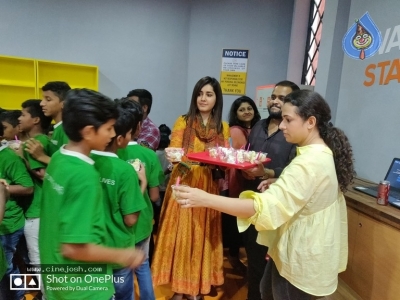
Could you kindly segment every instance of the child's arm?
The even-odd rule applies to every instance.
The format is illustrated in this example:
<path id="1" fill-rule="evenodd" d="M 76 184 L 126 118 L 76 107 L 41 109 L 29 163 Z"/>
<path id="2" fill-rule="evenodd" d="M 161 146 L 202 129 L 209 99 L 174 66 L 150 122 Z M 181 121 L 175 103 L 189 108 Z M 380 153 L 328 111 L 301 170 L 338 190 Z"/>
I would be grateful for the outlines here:
<path id="1" fill-rule="evenodd" d="M 149 188 L 149 196 L 151 201 L 154 202 L 158 201 L 160 198 L 159 190 L 159 186 L 155 186 L 157 187 L 153 187 Z"/>
<path id="2" fill-rule="evenodd" d="M 137 221 L 139 216 L 140 212 L 135 212 L 137 213 L 127 214 L 129 215 L 124 215 L 124 224 L 129 227 L 131 227 L 136 224 Z"/>
<path id="3" fill-rule="evenodd" d="M 32 187 L 25 187 L 21 185 L 9 185 L 9 191 L 10 195 L 15 196 L 24 196 L 31 195 L 33 192 L 34 188 Z"/>
<path id="4" fill-rule="evenodd" d="M 45 171 L 45 168 L 41 168 L 39 169 L 31 170 L 33 175 L 38 178 L 38 179 L 43 180 L 45 173 L 46 169 Z"/>
<path id="5" fill-rule="evenodd" d="M 25 149 L 33 158 L 47 165 L 48 165 L 51 159 L 44 151 L 43 146 L 39 141 L 32 139 L 28 139 L 25 143 L 26 148 Z"/>
<path id="6" fill-rule="evenodd" d="M 4 215 L 5 209 L 5 204 L 9 195 L 8 190 L 8 186 L 7 182 L 3 179 L 0 179 L 0 222 L 1 224 Z"/>
<path id="7" fill-rule="evenodd" d="M 144 194 L 147 188 L 147 184 L 148 184 L 145 170 L 145 166 L 142 164 L 140 164 L 140 170 L 138 171 L 136 171 L 139 179 L 140 181 L 140 186 L 142 194 Z"/>
<path id="8" fill-rule="evenodd" d="M 122 249 L 106 247 L 99 245 L 87 243 L 88 244 L 62 244 L 61 248 L 61 252 L 63 256 L 72 260 L 78 261 L 93 262 L 98 262 L 115 263 L 120 265 L 124 267 L 128 267 L 133 269 L 141 264 L 144 260 L 144 253 L 141 251 L 134 248 L 130 248 Z"/>

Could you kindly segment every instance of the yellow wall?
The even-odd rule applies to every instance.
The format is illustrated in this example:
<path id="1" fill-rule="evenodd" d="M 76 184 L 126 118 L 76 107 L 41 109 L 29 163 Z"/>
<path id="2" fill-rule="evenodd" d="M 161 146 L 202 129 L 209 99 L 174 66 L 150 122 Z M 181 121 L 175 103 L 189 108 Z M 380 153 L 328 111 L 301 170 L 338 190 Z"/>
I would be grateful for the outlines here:
<path id="1" fill-rule="evenodd" d="M 49 81 L 65 81 L 73 88 L 86 88 L 98 90 L 98 67 L 91 65 L 76 64 L 60 62 L 5 56 L 0 56 L 0 107 L 7 109 L 20 109 L 21 103 L 28 99 L 37 98 L 41 99 L 41 87 Z"/>

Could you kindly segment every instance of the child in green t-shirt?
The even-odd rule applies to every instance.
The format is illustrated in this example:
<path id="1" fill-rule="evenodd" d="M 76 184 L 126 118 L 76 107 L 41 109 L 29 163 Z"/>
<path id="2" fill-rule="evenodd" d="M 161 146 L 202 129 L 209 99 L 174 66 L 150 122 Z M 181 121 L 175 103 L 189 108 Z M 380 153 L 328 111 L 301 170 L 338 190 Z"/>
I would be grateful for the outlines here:
<path id="1" fill-rule="evenodd" d="M 0 241 L 4 249 L 7 265 L 6 277 L 5 275 L 0 283 L 0 293 L 5 294 L 4 299 L 21 299 L 25 292 L 21 290 L 16 290 L 10 291 L 10 274 L 19 274 L 18 268 L 12 262 L 16 248 L 20 240 L 23 236 L 23 231 L 25 220 L 20 196 L 21 197 L 32 195 L 33 191 L 33 183 L 23 161 L 14 151 L 9 148 L 7 143 L 0 143 L 0 178 L 4 179 L 9 185 L 9 192 L 10 196 L 6 204 L 4 218 L 0 225 Z"/>
<path id="2" fill-rule="evenodd" d="M 1 139 L 4 139 L 9 141 L 18 139 L 19 140 L 23 140 L 23 141 L 27 139 L 27 137 L 24 132 L 21 131 L 19 125 L 18 119 L 21 114 L 21 110 L 9 110 L 11 111 L 6 111 L 1 113 L 0 116 L 0 122 L 1 122 L 0 126 L 2 126 L 2 133 L 0 136 Z"/>
<path id="3" fill-rule="evenodd" d="M 46 165 L 36 160 L 25 150 L 23 145 L 23 156 L 26 162 L 27 167 L 30 172 L 34 185 L 34 193 L 33 198 L 25 214 L 26 219 L 25 221 L 24 234 L 26 239 L 30 263 L 37 266 L 40 264 L 38 240 L 39 230 L 40 206 L 42 191 L 42 183 L 45 172 Z M 53 146 L 47 135 L 46 135 L 51 122 L 51 118 L 44 115 L 40 105 L 41 100 L 35 99 L 31 99 L 22 103 L 22 112 L 19 118 L 20 129 L 30 137 L 41 143 L 44 149 L 44 152 L 49 155 L 53 152 Z"/>
<path id="4" fill-rule="evenodd" d="M 8 194 L 8 186 L 7 182 L 3 179 L 0 179 L 0 225 L 2 221 L 4 216 L 4 214 L 6 201 L 9 195 Z M 0 280 L 1 280 L 6 272 L 7 266 L 6 259 L 3 248 L 1 242 L 0 244 Z M 2 299 L 6 297 L 0 297 Z M 1 293 L 0 291 L 0 296 L 2 296 Z"/>
<path id="5" fill-rule="evenodd" d="M 64 100 L 68 91 L 71 89 L 67 82 L 60 81 L 53 81 L 45 84 L 42 88 L 42 101 L 40 102 L 44 115 L 52 118 L 55 123 L 53 132 L 51 137 L 51 141 L 55 146 L 57 150 L 63 145 L 68 143 L 69 139 L 64 130 L 62 123 L 62 112 L 64 104 Z M 27 151 L 37 160 L 48 165 L 51 157 L 45 154 L 40 143 L 31 139 L 27 141 L 26 146 Z"/>
<path id="6" fill-rule="evenodd" d="M 148 191 L 145 191 L 144 196 L 147 206 L 147 208 L 141 211 L 136 225 L 135 226 L 135 234 L 136 246 L 144 250 L 146 254 L 146 258 L 142 265 L 135 269 L 140 292 L 140 298 L 143 299 L 154 300 L 155 298 L 148 255 L 153 223 L 153 209 L 151 201 L 155 202 L 159 200 L 159 186 L 164 180 L 164 175 L 161 165 L 155 152 L 150 149 L 140 145 L 134 141 L 130 141 L 127 147 L 118 151 L 118 156 L 125 161 L 132 161 L 139 159 L 145 166 L 147 182 L 148 182 Z M 133 140 L 139 135 L 140 129 L 140 122 L 143 117 L 143 112 L 141 106 L 133 100 L 132 104 L 136 107 L 134 119 L 138 121 L 134 129 L 135 132 L 132 137 Z"/>
<path id="7" fill-rule="evenodd" d="M 133 166 L 118 158 L 116 154 L 117 150 L 126 147 L 131 138 L 132 130 L 135 125 L 134 113 L 132 111 L 132 102 L 127 99 L 121 99 L 117 104 L 119 115 L 114 126 L 116 135 L 106 149 L 106 152 L 100 151 L 91 151 L 91 157 L 95 162 L 95 166 L 100 175 L 100 180 L 103 190 L 103 198 L 105 206 L 106 224 L 106 228 L 109 235 L 107 238 L 106 245 L 111 247 L 122 248 L 133 247 L 135 244 L 135 234 L 133 225 L 135 224 L 138 218 L 139 212 L 147 207 L 143 197 L 143 193 L 146 189 L 147 183 L 144 166 L 138 172 L 138 176 Z M 122 268 L 118 265 L 113 267 L 113 277 L 121 279 L 114 281 L 115 292 L 114 299 L 117 300 L 134 299 L 133 271 L 129 268 Z M 139 187 L 139 178 L 141 184 Z"/>
<path id="8" fill-rule="evenodd" d="M 103 151 L 115 135 L 113 126 L 118 115 L 115 103 L 107 97 L 97 92 L 86 89 L 72 89 L 67 94 L 64 104 L 62 116 L 64 129 L 70 141 L 53 155 L 44 175 L 41 209 L 39 237 L 40 263 L 57 267 L 68 265 L 87 271 L 77 274 L 56 272 L 41 275 L 46 293 L 46 299 L 52 300 L 69 299 L 110 299 L 114 293 L 113 281 L 118 281 L 118 278 L 113 278 L 110 266 L 96 267 L 92 263 L 102 263 L 117 264 L 123 267 L 135 268 L 143 262 L 143 253 L 132 247 L 123 249 L 105 246 L 109 235 L 106 228 L 106 217 L 99 175 L 94 166 L 94 162 L 89 156 L 92 150 Z M 94 272 L 102 268 L 102 273 Z"/>

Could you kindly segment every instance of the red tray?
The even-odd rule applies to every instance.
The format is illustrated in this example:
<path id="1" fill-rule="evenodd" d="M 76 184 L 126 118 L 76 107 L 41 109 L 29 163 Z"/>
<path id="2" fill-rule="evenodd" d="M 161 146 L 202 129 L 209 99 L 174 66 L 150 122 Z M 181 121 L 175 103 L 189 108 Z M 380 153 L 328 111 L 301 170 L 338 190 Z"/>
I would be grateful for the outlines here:
<path id="1" fill-rule="evenodd" d="M 240 163 L 229 163 L 222 161 L 217 158 L 210 157 L 208 152 L 200 152 L 196 153 L 193 153 L 187 154 L 187 158 L 190 160 L 196 161 L 204 163 L 233 168 L 238 169 L 249 169 L 254 167 L 258 165 L 257 164 L 248 162 Z M 263 164 L 265 164 L 271 161 L 271 159 L 267 157 Z"/>

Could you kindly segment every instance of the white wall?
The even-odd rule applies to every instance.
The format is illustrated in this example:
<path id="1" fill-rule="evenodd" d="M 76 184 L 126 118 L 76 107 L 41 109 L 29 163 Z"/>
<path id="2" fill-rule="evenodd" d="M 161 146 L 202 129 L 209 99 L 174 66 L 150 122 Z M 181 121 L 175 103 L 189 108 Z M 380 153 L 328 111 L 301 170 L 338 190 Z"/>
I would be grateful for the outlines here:
<path id="1" fill-rule="evenodd" d="M 64 1 L 48 0 L 0 0 L 0 55 L 6 55 L 98 65 L 100 71 L 99 90 L 112 98 L 125 96 L 129 90 L 136 88 L 146 88 L 153 94 L 154 102 L 150 117 L 158 124 L 165 123 L 172 126 L 177 116 L 186 113 L 194 85 L 201 77 L 209 75 L 220 79 L 222 48 L 242 48 L 250 50 L 246 93 L 254 98 L 256 86 L 273 83 L 286 78 L 290 37 L 294 0 L 208 0 L 198 1 L 176 0 L 87 0 L 83 1 L 75 0 Z M 225 96 L 224 118 L 226 118 L 231 104 L 237 96 Z"/>
<path id="2" fill-rule="evenodd" d="M 191 9 L 189 55 L 187 86 L 187 109 L 189 105 L 194 85 L 201 77 L 209 75 L 219 80 L 222 61 L 222 49 L 249 49 L 246 95 L 254 99 L 257 86 L 275 83 L 286 78 L 293 8 L 293 0 L 270 0 L 266 1 L 254 0 L 204 0 L 202 1 L 193 1 Z M 240 96 L 224 95 L 224 105 L 223 118 L 227 119 L 231 103 Z"/>
<path id="3" fill-rule="evenodd" d="M 368 65 L 398 59 L 400 54 L 400 26 L 399 30 L 392 39 L 394 45 L 388 53 L 378 54 L 362 61 L 353 59 L 344 54 L 343 60 L 335 59 L 341 51 L 341 40 L 334 40 L 329 41 L 332 45 L 326 45 L 330 50 L 329 63 L 329 69 L 318 67 L 316 91 L 319 91 L 320 78 L 325 78 L 324 86 L 327 92 L 331 83 L 330 78 L 334 78 L 333 85 L 337 78 L 331 68 L 341 69 L 336 116 L 336 125 L 344 130 L 347 134 L 353 147 L 358 176 L 375 181 L 383 179 L 393 157 L 400 157 L 400 119 L 399 115 L 400 109 L 400 100 L 399 96 L 400 80 L 392 80 L 388 85 L 379 85 L 380 73 L 380 68 L 376 68 L 374 72 L 376 78 L 374 86 L 366 87 L 363 83 L 370 80 L 364 73 Z M 340 27 L 342 38 L 355 21 L 368 11 L 384 37 L 386 30 L 400 25 L 400 10 L 398 0 L 386 0 L 382 1 L 368 0 L 352 0 L 348 18 L 345 23 L 347 28 L 342 28 L 343 21 L 340 14 L 335 15 L 338 10 L 326 10 L 325 16 L 328 21 L 330 16 L 336 20 L 330 24 L 329 28 Z M 394 70 L 394 74 L 400 74 L 400 68 L 398 64 Z M 384 72 L 384 79 L 389 71 L 390 65 Z M 340 0 L 327 1 L 328 3 L 336 2 L 340 4 Z M 323 31 L 323 36 L 327 33 Z M 323 39 L 323 43 L 328 41 Z"/>

